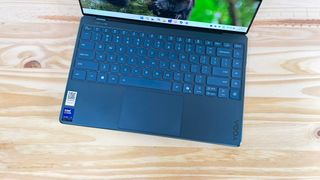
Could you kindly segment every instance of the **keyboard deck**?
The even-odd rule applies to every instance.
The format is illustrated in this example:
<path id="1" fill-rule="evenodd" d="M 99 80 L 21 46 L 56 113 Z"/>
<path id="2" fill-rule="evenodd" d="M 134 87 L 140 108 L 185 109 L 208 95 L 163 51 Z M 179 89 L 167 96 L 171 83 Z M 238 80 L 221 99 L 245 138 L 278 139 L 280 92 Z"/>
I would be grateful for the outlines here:
<path id="1" fill-rule="evenodd" d="M 234 44 L 230 42 L 221 42 L 207 41 L 185 37 L 172 36 L 134 31 L 121 29 L 96 27 L 85 25 L 81 28 L 79 47 L 76 53 L 76 57 L 72 71 L 72 79 L 89 81 L 99 83 L 116 84 L 126 86 L 130 86 L 155 89 L 175 93 L 182 93 L 199 96 L 204 96 L 240 100 L 241 96 L 244 52 L 244 44 Z"/>

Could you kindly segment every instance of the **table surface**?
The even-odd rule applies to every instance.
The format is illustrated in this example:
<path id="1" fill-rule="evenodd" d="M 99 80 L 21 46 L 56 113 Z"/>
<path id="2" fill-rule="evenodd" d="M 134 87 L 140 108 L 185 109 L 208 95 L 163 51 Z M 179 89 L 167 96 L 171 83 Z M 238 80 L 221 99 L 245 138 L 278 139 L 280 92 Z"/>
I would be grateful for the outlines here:
<path id="1" fill-rule="evenodd" d="M 320 179 L 320 0 L 309 0 L 300 1 L 284 0 L 265 0 L 249 34 L 249 45 L 246 90 L 243 145 L 239 148 L 234 148 L 216 145 L 138 134 L 63 125 L 58 122 L 58 116 L 66 82 L 81 14 L 76 0 L 41 0 L 7 1 L 0 1 L 0 179 L 64 179 L 68 178 L 81 179 L 120 179 L 124 178 L 145 179 L 153 178 L 158 179 L 168 178 L 179 179 L 196 178 L 202 179 L 225 178 L 309 178 Z"/>

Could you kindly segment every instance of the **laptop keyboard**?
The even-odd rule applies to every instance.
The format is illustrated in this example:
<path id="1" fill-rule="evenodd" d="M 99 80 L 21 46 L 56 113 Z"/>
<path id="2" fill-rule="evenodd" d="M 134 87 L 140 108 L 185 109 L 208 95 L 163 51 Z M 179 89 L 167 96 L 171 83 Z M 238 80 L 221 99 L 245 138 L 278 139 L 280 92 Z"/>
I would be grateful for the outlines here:
<path id="1" fill-rule="evenodd" d="M 235 44 L 228 42 L 216 42 L 190 38 L 133 31 L 122 29 L 95 27 L 86 25 L 82 27 L 79 45 L 76 55 L 76 60 L 72 72 L 72 78 L 76 80 L 82 80 L 99 83 L 103 83 L 154 89 L 176 93 L 183 93 L 198 96 L 204 96 L 240 100 L 241 98 L 244 50 L 243 44 Z"/>

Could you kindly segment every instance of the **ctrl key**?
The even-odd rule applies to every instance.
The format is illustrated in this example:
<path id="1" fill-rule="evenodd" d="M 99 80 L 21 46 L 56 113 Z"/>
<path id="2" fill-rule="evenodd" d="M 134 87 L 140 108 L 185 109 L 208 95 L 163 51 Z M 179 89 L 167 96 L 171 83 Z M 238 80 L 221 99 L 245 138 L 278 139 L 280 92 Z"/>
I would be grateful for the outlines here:
<path id="1" fill-rule="evenodd" d="M 85 80 L 86 76 L 86 71 L 80 70 L 74 70 L 73 73 L 72 78 L 74 79 L 81 80 Z"/>

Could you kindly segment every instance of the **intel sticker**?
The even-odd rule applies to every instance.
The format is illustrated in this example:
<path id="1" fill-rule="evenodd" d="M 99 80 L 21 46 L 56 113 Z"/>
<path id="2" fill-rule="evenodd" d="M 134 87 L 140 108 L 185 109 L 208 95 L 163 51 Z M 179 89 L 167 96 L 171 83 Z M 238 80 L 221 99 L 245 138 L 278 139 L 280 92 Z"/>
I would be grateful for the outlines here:
<path id="1" fill-rule="evenodd" d="M 63 113 L 63 118 L 61 118 L 65 121 L 72 121 L 73 119 L 74 113 L 74 109 L 70 108 L 64 108 Z"/>

